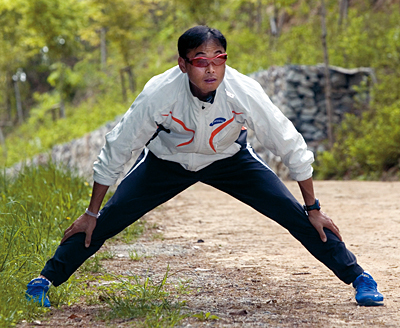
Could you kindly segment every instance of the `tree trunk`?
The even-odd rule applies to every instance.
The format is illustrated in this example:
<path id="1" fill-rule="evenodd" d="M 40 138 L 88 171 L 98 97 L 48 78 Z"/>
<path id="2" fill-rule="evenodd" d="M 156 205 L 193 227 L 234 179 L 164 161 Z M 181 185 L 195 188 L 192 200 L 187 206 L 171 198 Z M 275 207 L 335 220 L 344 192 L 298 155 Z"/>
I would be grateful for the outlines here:
<path id="1" fill-rule="evenodd" d="M 60 118 L 65 118 L 66 116 L 65 110 L 64 93 L 64 88 L 65 70 L 65 65 L 66 64 L 62 63 L 61 69 L 59 86 L 60 98 Z"/>
<path id="2" fill-rule="evenodd" d="M 327 37 L 326 20 L 326 12 L 325 1 L 321 0 L 321 17 L 322 35 L 321 40 L 322 38 L 322 44 L 324 52 L 325 89 L 326 107 L 327 115 L 328 119 L 327 130 L 329 145 L 330 150 L 333 146 L 334 142 L 333 133 L 333 121 L 332 112 L 331 89 L 331 85 L 329 65 L 329 60 L 327 44 L 326 37 Z"/>
<path id="3" fill-rule="evenodd" d="M 2 132 L 2 128 L 0 124 L 0 146 L 1 144 L 4 148 L 5 144 L 5 140 L 4 136 Z"/>
<path id="4" fill-rule="evenodd" d="M 11 126 L 13 125 L 11 121 L 7 122 L 0 122 L 0 145 L 2 146 L 3 150 L 3 157 L 7 158 L 7 150 L 5 142 L 5 138 L 2 129 L 3 126 Z"/>
<path id="5" fill-rule="evenodd" d="M 14 78 L 14 87 L 16 102 L 17 113 L 19 125 L 23 123 L 23 115 L 21 99 L 18 81 L 18 76 L 16 80 Z"/>
<path id="6" fill-rule="evenodd" d="M 127 94 L 125 84 L 124 69 L 120 69 L 120 74 L 121 82 L 122 92 L 123 102 L 125 103 L 127 100 Z"/>
<path id="7" fill-rule="evenodd" d="M 262 30 L 262 22 L 263 18 L 262 11 L 262 4 L 261 0 L 258 0 L 257 3 L 257 32 L 260 34 Z"/>
<path id="8" fill-rule="evenodd" d="M 125 84 L 125 78 L 124 74 L 126 73 L 128 76 L 129 88 L 133 94 L 134 90 L 135 92 L 135 82 L 134 80 L 132 71 L 131 66 L 127 66 L 124 68 L 120 69 L 120 74 L 122 90 L 123 101 L 126 102 L 127 100 L 127 90 Z"/>
<path id="9" fill-rule="evenodd" d="M 106 69 L 107 56 L 106 41 L 106 28 L 102 27 L 100 31 L 100 41 L 101 59 L 101 67 L 104 72 Z"/>
<path id="10" fill-rule="evenodd" d="M 128 75 L 129 79 L 129 83 L 130 89 L 132 93 L 135 91 L 135 82 L 133 76 L 132 70 L 130 66 L 129 65 L 126 69 L 126 71 Z"/>
<path id="11" fill-rule="evenodd" d="M 278 38 L 282 30 L 284 24 L 288 16 L 288 15 L 285 9 L 281 14 L 278 19 L 277 30 L 277 35 L 276 35 Z"/>
<path id="12" fill-rule="evenodd" d="M 12 106 L 12 102 L 11 102 L 14 86 L 13 88 L 13 84 L 12 73 L 8 71 L 6 73 L 6 91 L 5 95 L 6 99 L 6 111 L 7 113 L 6 120 L 11 121 L 12 121 L 12 111 L 13 113 Z"/>
<path id="13" fill-rule="evenodd" d="M 340 0 L 339 11 L 339 26 L 343 25 L 342 24 L 343 20 L 347 20 L 348 10 L 348 5 L 349 0 Z"/>
<path id="14" fill-rule="evenodd" d="M 276 25 L 275 18 L 274 16 L 270 16 L 270 23 L 271 33 L 273 36 L 277 36 L 278 34 L 278 30 Z"/>

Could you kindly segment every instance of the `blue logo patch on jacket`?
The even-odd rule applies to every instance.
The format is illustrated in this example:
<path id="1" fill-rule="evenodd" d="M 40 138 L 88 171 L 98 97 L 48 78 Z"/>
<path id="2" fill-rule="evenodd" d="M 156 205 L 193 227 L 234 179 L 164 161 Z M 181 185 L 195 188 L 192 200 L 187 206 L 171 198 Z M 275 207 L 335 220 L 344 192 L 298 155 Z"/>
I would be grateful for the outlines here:
<path id="1" fill-rule="evenodd" d="M 218 124 L 223 123 L 227 120 L 226 119 L 222 117 L 219 117 L 215 119 L 214 120 L 211 124 L 210 122 L 210 126 L 212 126 Z"/>

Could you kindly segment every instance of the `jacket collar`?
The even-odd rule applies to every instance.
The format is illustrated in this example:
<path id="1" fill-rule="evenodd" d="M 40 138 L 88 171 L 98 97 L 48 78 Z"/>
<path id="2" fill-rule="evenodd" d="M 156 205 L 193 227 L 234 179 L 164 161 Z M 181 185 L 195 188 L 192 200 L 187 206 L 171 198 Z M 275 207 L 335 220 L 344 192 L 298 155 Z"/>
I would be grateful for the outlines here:
<path id="1" fill-rule="evenodd" d="M 189 100 L 194 107 L 194 108 L 198 108 L 203 110 L 207 110 L 208 109 L 216 102 L 218 97 L 219 97 L 221 92 L 221 88 L 224 83 L 222 82 L 218 87 L 214 98 L 214 102 L 212 103 L 202 101 L 193 95 L 190 89 L 189 79 L 187 74 L 184 74 L 185 85 L 185 89 Z"/>

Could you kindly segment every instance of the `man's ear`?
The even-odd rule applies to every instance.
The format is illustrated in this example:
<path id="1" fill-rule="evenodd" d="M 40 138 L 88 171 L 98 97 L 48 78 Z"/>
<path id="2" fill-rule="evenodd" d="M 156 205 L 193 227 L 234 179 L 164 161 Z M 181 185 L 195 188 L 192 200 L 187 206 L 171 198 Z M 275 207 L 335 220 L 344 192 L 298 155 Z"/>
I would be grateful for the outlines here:
<path id="1" fill-rule="evenodd" d="M 186 66 L 186 61 L 181 57 L 179 57 L 178 60 L 178 64 L 180 68 L 183 73 L 187 73 Z"/>

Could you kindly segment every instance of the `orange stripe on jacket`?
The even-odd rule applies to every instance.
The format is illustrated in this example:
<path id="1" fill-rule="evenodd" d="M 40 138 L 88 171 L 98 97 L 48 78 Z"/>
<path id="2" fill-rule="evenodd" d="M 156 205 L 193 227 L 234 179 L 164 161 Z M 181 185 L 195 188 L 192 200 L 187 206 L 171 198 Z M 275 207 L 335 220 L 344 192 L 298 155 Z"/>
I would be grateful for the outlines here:
<path id="1" fill-rule="evenodd" d="M 211 136 L 209 140 L 209 143 L 212 149 L 213 149 L 215 153 L 216 151 L 213 144 L 213 140 L 216 135 L 224 128 L 232 122 L 233 122 L 234 118 L 233 116 L 232 118 L 224 123 L 216 129 L 211 133 Z"/>
<path id="2" fill-rule="evenodd" d="M 171 116 L 172 120 L 173 120 L 182 126 L 184 129 L 185 130 L 193 133 L 193 137 L 187 142 L 185 142 L 176 146 L 177 147 L 178 147 L 190 144 L 192 141 L 193 143 L 195 131 L 186 127 L 186 125 L 180 120 L 174 117 L 173 116 L 171 110 L 170 112 Z M 167 116 L 170 114 L 162 114 L 162 116 Z"/>

